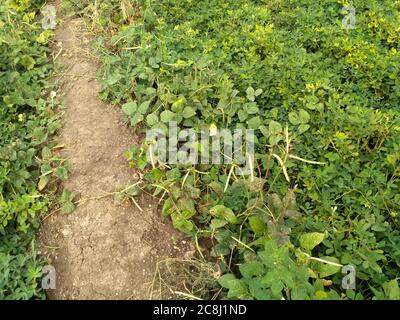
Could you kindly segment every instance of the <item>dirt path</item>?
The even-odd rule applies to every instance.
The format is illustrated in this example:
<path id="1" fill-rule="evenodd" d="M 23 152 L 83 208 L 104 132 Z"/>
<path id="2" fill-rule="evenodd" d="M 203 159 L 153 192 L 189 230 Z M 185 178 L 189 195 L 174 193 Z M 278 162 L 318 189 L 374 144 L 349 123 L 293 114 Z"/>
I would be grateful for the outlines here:
<path id="1" fill-rule="evenodd" d="M 189 251 L 181 235 L 174 230 L 168 221 L 160 216 L 158 209 L 158 201 L 146 195 L 137 200 L 143 212 L 132 204 L 121 206 L 116 205 L 111 197 L 90 201 L 78 207 L 76 211 L 69 215 L 58 213 L 53 215 L 44 222 L 40 237 L 40 250 L 44 256 L 48 255 L 56 269 L 57 277 L 57 289 L 48 291 L 49 297 L 55 299 L 147 299 L 149 284 L 152 279 L 156 262 L 167 257 L 182 256 Z M 56 30 L 56 39 L 55 53 L 63 49 L 57 60 L 63 64 L 69 72 L 62 89 L 61 98 L 65 106 L 65 113 L 63 117 L 63 127 L 58 138 L 58 142 L 67 145 L 61 157 L 68 159 L 72 166 L 73 172 L 64 185 L 68 190 L 79 193 L 81 198 L 101 196 L 106 192 L 116 192 L 137 181 L 138 175 L 134 170 L 129 168 L 123 154 L 131 145 L 137 142 L 137 137 L 121 123 L 122 115 L 118 108 L 102 103 L 97 96 L 101 87 L 95 79 L 97 66 L 87 53 L 88 43 L 81 18 L 64 21 Z"/>

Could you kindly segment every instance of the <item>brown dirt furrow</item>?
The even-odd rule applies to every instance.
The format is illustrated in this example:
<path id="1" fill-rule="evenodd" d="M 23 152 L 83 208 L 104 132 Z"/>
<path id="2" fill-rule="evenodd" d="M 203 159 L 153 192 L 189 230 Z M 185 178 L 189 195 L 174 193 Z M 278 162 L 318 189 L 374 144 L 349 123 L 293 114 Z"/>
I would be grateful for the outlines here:
<path id="1" fill-rule="evenodd" d="M 48 296 L 53 299 L 146 299 L 156 262 L 165 258 L 184 255 L 190 249 L 185 247 L 182 235 L 175 231 L 168 220 L 161 217 L 158 208 L 158 201 L 144 194 L 138 200 L 142 213 L 134 204 L 116 205 L 112 196 L 89 201 L 77 207 L 76 211 L 69 215 L 57 213 L 46 219 L 41 229 L 40 240 L 40 248 L 42 255 L 47 256 L 56 269 L 57 277 L 56 290 L 48 290 Z M 88 40 L 85 36 L 84 26 L 81 19 L 75 18 L 64 22 L 56 30 L 54 53 L 63 49 L 57 60 L 68 70 L 68 74 L 63 76 L 64 83 L 59 96 L 65 107 L 61 129 L 57 140 L 66 146 L 61 155 L 71 163 L 73 172 L 63 185 L 67 190 L 78 193 L 81 198 L 101 196 L 105 193 L 115 192 L 137 181 L 138 175 L 134 169 L 129 168 L 123 154 L 131 145 L 138 142 L 138 138 L 121 122 L 122 116 L 120 109 L 99 101 L 100 84 L 95 80 L 97 67 L 96 63 L 88 53 Z"/>

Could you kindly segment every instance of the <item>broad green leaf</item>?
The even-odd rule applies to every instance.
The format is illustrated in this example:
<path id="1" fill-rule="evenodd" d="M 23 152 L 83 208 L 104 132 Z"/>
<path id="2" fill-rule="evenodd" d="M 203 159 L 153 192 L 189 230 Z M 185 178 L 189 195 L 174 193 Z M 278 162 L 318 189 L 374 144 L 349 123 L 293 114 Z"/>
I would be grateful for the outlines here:
<path id="1" fill-rule="evenodd" d="M 230 281 L 229 280 L 228 287 L 229 289 L 227 297 L 230 298 L 243 299 L 248 293 L 248 289 L 246 284 L 244 280 L 235 279 Z"/>
<path id="2" fill-rule="evenodd" d="M 243 264 L 239 266 L 240 274 L 241 272 L 242 276 L 246 278 L 259 277 L 263 275 L 265 271 L 264 270 L 264 264 L 258 261 L 251 261 Z"/>
<path id="3" fill-rule="evenodd" d="M 29 70 L 33 69 L 33 68 L 35 65 L 35 61 L 32 57 L 25 55 L 21 58 L 21 63 L 25 68 Z"/>
<path id="4" fill-rule="evenodd" d="M 222 184 L 216 181 L 212 181 L 209 185 L 209 187 L 221 197 L 223 196 L 224 192 L 224 188 Z"/>
<path id="5" fill-rule="evenodd" d="M 218 279 L 218 283 L 223 287 L 225 288 L 229 288 L 229 285 L 231 281 L 236 279 L 234 275 L 232 274 L 224 274 Z"/>
<path id="6" fill-rule="evenodd" d="M 143 115 L 147 113 L 148 110 L 150 105 L 150 101 L 146 101 L 142 103 L 141 104 L 138 109 L 138 112 Z"/>
<path id="7" fill-rule="evenodd" d="M 196 113 L 195 109 L 191 107 L 185 107 L 183 111 L 182 116 L 186 119 L 193 117 Z"/>
<path id="8" fill-rule="evenodd" d="M 132 115 L 131 120 L 131 126 L 134 126 L 141 122 L 144 118 L 144 116 L 143 115 L 139 113 L 136 113 Z"/>
<path id="9" fill-rule="evenodd" d="M 226 207 L 222 205 L 217 205 L 210 209 L 211 216 L 212 215 L 218 218 L 222 218 L 226 220 L 230 223 L 232 224 L 236 224 L 237 222 L 237 218 L 231 209 Z"/>
<path id="10" fill-rule="evenodd" d="M 269 130 L 271 134 L 275 135 L 281 133 L 283 129 L 282 130 L 282 125 L 279 123 L 273 120 L 271 120 L 269 124 Z"/>
<path id="11" fill-rule="evenodd" d="M 296 112 L 290 112 L 288 118 L 289 116 L 289 120 L 291 124 L 296 125 L 300 124 L 301 122 Z"/>
<path id="12" fill-rule="evenodd" d="M 157 124 L 159 121 L 158 117 L 156 113 L 149 113 L 151 114 L 147 115 L 146 120 L 147 124 L 151 127 Z"/>
<path id="13" fill-rule="evenodd" d="M 174 120 L 176 115 L 175 113 L 168 110 L 166 110 L 162 112 L 160 116 L 162 122 L 166 123 L 170 122 Z"/>
<path id="14" fill-rule="evenodd" d="M 122 108 L 123 112 L 128 115 L 130 115 L 134 114 L 137 110 L 137 102 L 135 101 L 131 102 L 129 102 L 123 105 Z"/>
<path id="15" fill-rule="evenodd" d="M 255 117 L 254 117 L 249 120 L 248 121 L 248 126 L 250 129 L 254 129 L 255 130 L 259 128 L 260 127 L 262 123 L 262 119 L 258 116 L 257 116 Z"/>
<path id="16" fill-rule="evenodd" d="M 400 300 L 400 291 L 398 281 L 395 279 L 383 284 L 384 292 L 385 290 L 385 295 L 391 300 Z"/>
<path id="17" fill-rule="evenodd" d="M 263 235 L 267 229 L 266 226 L 265 222 L 258 217 L 254 216 L 249 218 L 249 223 L 252 231 L 258 236 Z"/>
<path id="18" fill-rule="evenodd" d="M 251 114 L 250 115 L 259 113 L 259 108 L 255 105 L 251 105 L 253 106 L 249 106 L 246 110 L 247 114 Z"/>
<path id="19" fill-rule="evenodd" d="M 213 230 L 221 228 L 228 224 L 228 222 L 226 220 L 222 219 L 215 218 L 211 220 L 210 226 L 211 230 Z"/>
<path id="20" fill-rule="evenodd" d="M 66 214 L 70 214 L 74 212 L 75 210 L 75 206 L 71 201 L 67 201 L 62 204 L 62 211 Z"/>
<path id="21" fill-rule="evenodd" d="M 306 110 L 302 109 L 299 112 L 299 119 L 302 124 L 307 124 L 310 120 L 310 116 L 308 112 Z"/>
<path id="22" fill-rule="evenodd" d="M 163 216 L 168 216 L 172 214 L 172 213 L 176 211 L 174 206 L 173 204 L 173 200 L 170 198 L 168 198 L 168 199 L 164 201 L 164 206 L 163 204 L 162 212 Z"/>
<path id="23" fill-rule="evenodd" d="M 309 130 L 310 126 L 311 125 L 305 124 L 301 124 L 298 128 L 300 134 L 305 132 Z"/>
<path id="24" fill-rule="evenodd" d="M 331 265 L 329 264 L 318 261 L 313 261 L 313 270 L 317 271 L 319 275 L 320 278 L 324 278 L 332 275 L 338 272 L 340 272 L 341 268 L 340 266 Z M 334 257 L 330 257 L 326 256 L 328 257 L 322 257 L 321 259 L 338 264 L 340 264 L 339 260 Z"/>
<path id="25" fill-rule="evenodd" d="M 300 237 L 300 243 L 301 247 L 309 251 L 311 251 L 312 250 L 324 240 L 325 234 L 321 233 L 314 232 L 312 233 L 302 234 Z"/>

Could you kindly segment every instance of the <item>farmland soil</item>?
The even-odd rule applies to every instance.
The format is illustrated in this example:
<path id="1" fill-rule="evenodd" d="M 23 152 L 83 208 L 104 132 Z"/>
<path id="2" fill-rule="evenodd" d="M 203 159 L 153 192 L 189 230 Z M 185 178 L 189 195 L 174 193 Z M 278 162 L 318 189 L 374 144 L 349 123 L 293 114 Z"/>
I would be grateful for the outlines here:
<path id="1" fill-rule="evenodd" d="M 99 98 L 100 85 L 96 80 L 97 62 L 89 48 L 89 40 L 82 18 L 73 18 L 62 22 L 57 28 L 53 48 L 53 58 L 64 67 L 57 80 L 63 83 L 57 95 L 65 107 L 62 119 L 62 127 L 56 141 L 65 145 L 59 156 L 68 160 L 72 168 L 72 173 L 63 185 L 66 189 L 79 195 L 79 199 L 94 199 L 80 202 L 75 211 L 68 215 L 58 211 L 48 217 L 43 223 L 39 237 L 39 252 L 56 268 L 56 289 L 46 291 L 50 299 L 146 299 L 150 297 L 149 291 L 157 261 L 173 257 L 185 257 L 192 254 L 192 249 L 182 236 L 171 225 L 169 220 L 160 216 L 158 200 L 146 194 L 137 198 L 137 205 L 129 200 L 121 205 L 114 202 L 113 196 L 106 196 L 138 181 L 139 175 L 134 169 L 129 168 L 123 154 L 131 145 L 138 143 L 138 137 L 122 123 L 122 114 L 117 107 L 103 103 Z"/>

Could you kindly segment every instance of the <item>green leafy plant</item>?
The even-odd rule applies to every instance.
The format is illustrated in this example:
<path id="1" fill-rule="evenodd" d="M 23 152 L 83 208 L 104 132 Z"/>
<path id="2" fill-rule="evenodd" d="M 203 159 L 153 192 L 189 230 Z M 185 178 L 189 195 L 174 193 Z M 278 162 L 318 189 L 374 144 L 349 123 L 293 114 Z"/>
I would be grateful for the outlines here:
<path id="1" fill-rule="evenodd" d="M 39 225 L 39 219 L 48 209 L 50 201 L 46 193 L 61 179 L 65 179 L 68 172 L 68 167 L 65 161 L 57 158 L 53 153 L 53 146 L 47 145 L 49 138 L 59 127 L 54 111 L 58 103 L 51 95 L 51 88 L 47 81 L 52 69 L 48 59 L 49 51 L 47 45 L 52 35 L 51 31 L 42 29 L 37 17 L 44 1 L 38 0 L 12 1 L 7 0 L 0 3 L 0 299 L 44 299 L 44 293 L 41 287 L 41 268 L 44 262 L 36 255 L 35 240 L 35 232 Z"/>
<path id="2" fill-rule="evenodd" d="M 137 1 L 131 6 L 130 17 L 121 18 L 121 2 L 109 0 L 104 7 L 90 5 L 82 9 L 89 17 L 95 8 L 101 19 L 91 20 L 103 34 L 93 44 L 102 51 L 103 99 L 122 105 L 133 126 L 141 124 L 166 130 L 168 121 L 176 121 L 182 129 L 189 127 L 199 132 L 203 127 L 232 129 L 247 128 L 256 130 L 256 153 L 252 179 L 234 176 L 235 165 L 171 166 L 147 162 L 146 152 L 152 145 L 148 143 L 127 152 L 130 164 L 146 170 L 144 177 L 150 191 L 164 200 L 163 214 L 170 216 L 175 227 L 191 236 L 196 244 L 205 239 L 209 245 L 202 249 L 198 244 L 199 254 L 215 260 L 223 274 L 220 283 L 225 290 L 219 297 L 270 299 L 364 299 L 397 297 L 398 269 L 400 265 L 399 198 L 400 90 L 398 78 L 400 63 L 398 24 L 400 13 L 399 3 L 391 1 L 350 1 L 357 10 L 356 30 L 345 30 L 342 25 L 344 1 L 281 0 L 194 1 L 190 0 Z M 357 272 L 357 290 L 342 290 L 340 265 L 354 265 Z M 277 268 L 272 267 L 269 254 L 276 258 Z"/>

